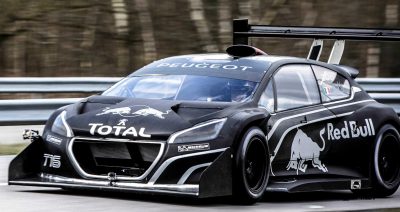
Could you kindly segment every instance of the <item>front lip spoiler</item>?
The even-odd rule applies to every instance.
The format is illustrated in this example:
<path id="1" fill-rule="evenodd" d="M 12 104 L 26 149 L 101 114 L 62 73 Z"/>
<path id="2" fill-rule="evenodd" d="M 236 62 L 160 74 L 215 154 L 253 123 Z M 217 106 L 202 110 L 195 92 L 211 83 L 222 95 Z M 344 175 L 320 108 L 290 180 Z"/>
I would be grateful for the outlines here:
<path id="1" fill-rule="evenodd" d="M 157 193 L 164 194 L 181 195 L 197 197 L 199 196 L 199 185 L 193 184 L 182 185 L 170 184 L 150 184 L 127 182 L 110 181 L 100 180 L 90 180 L 82 179 L 70 178 L 54 175 L 46 174 L 42 173 L 39 177 L 34 178 L 30 178 L 18 180 L 8 181 L 9 185 L 35 186 L 52 187 L 72 188 L 81 189 L 105 190 L 114 191 L 122 191 L 138 193 Z"/>

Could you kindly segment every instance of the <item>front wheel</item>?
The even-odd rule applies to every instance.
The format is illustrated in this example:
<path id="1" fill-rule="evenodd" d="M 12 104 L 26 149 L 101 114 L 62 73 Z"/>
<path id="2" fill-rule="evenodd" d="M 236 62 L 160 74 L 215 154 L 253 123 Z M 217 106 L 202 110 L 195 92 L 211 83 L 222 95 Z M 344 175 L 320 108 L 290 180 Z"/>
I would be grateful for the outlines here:
<path id="1" fill-rule="evenodd" d="M 236 201 L 246 204 L 250 204 L 255 202 L 262 198 L 268 182 L 270 163 L 268 147 L 264 133 L 259 128 L 253 127 L 248 129 L 244 135 L 239 146 L 236 151 L 235 156 L 235 166 L 233 180 L 233 194 Z"/>

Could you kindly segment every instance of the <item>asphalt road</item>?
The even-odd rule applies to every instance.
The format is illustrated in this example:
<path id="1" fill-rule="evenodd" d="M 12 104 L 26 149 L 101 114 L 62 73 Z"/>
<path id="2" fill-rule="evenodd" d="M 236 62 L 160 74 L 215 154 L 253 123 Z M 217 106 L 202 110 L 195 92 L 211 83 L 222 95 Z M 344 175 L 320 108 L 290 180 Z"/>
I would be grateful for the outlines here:
<path id="1" fill-rule="evenodd" d="M 360 210 L 373 210 L 381 208 L 400 208 L 400 191 L 390 198 L 374 199 L 359 199 L 349 192 L 324 192 L 301 194 L 270 194 L 265 197 L 263 201 L 251 206 L 242 206 L 233 204 L 228 198 L 217 198 L 204 200 L 200 200 L 180 197 L 178 198 L 162 196 L 138 195 L 127 194 L 71 191 L 67 191 L 55 188 L 12 186 L 7 186 L 7 171 L 9 162 L 14 156 L 0 156 L 0 212 L 31 211 L 70 211 L 75 212 L 126 211 L 144 211 L 148 212 L 159 211 L 172 211 L 176 212 L 185 211 L 185 212 L 208 211 L 216 210 L 221 211 L 244 211 L 248 212 L 257 211 L 327 211 Z"/>

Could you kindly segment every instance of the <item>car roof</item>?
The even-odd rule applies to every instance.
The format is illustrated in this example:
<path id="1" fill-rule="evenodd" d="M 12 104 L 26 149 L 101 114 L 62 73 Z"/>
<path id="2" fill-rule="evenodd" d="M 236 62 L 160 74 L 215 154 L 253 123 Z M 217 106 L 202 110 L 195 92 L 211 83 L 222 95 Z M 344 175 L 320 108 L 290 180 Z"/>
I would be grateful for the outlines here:
<path id="1" fill-rule="evenodd" d="M 136 71 L 128 76 L 163 75 L 197 75 L 219 77 L 227 77 L 229 78 L 260 82 L 265 74 L 271 66 L 275 64 L 302 63 L 321 65 L 343 73 L 344 71 L 338 67 L 333 66 L 325 63 L 296 57 L 282 56 L 260 55 L 236 58 L 227 54 L 217 53 L 212 53 L 208 54 L 195 54 L 169 57 L 164 59 L 158 60 L 151 63 Z"/>
<path id="2" fill-rule="evenodd" d="M 170 57 L 156 61 L 147 65 L 130 75 L 131 76 L 156 75 L 158 74 L 163 75 L 178 75 L 182 74 L 193 75 L 199 75 L 219 77 L 227 77 L 235 79 L 250 80 L 248 81 L 260 82 L 265 73 L 274 61 L 281 60 L 277 57 L 267 56 L 254 56 L 238 58 L 235 58 L 226 54 L 193 54 L 191 55 L 187 55 Z"/>

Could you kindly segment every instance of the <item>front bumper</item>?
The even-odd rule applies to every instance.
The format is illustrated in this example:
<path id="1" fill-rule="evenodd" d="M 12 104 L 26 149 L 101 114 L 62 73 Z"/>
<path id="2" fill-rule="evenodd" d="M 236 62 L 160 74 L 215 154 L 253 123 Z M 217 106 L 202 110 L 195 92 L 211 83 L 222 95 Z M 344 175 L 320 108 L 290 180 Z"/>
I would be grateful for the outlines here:
<path id="1" fill-rule="evenodd" d="M 159 194 L 180 195 L 199 197 L 227 196 L 232 194 L 232 153 L 231 148 L 224 148 L 198 152 L 171 157 L 166 160 L 160 162 L 160 163 L 148 177 L 147 180 L 138 181 L 117 179 L 106 179 L 86 178 L 79 175 L 71 175 L 70 172 L 77 173 L 73 168 L 68 172 L 64 173 L 50 173 L 43 169 L 43 162 L 42 157 L 45 150 L 43 140 L 40 139 L 33 142 L 10 163 L 9 172 L 9 185 L 56 187 L 81 189 L 143 193 Z M 172 182 L 168 182 L 167 177 L 174 169 L 176 165 L 183 161 L 192 161 L 194 157 L 201 155 L 208 155 L 211 154 L 219 154 L 211 163 L 195 164 L 183 172 L 177 179 Z M 202 167 L 199 179 L 197 183 L 189 182 L 184 183 L 192 173 L 199 167 Z"/>

